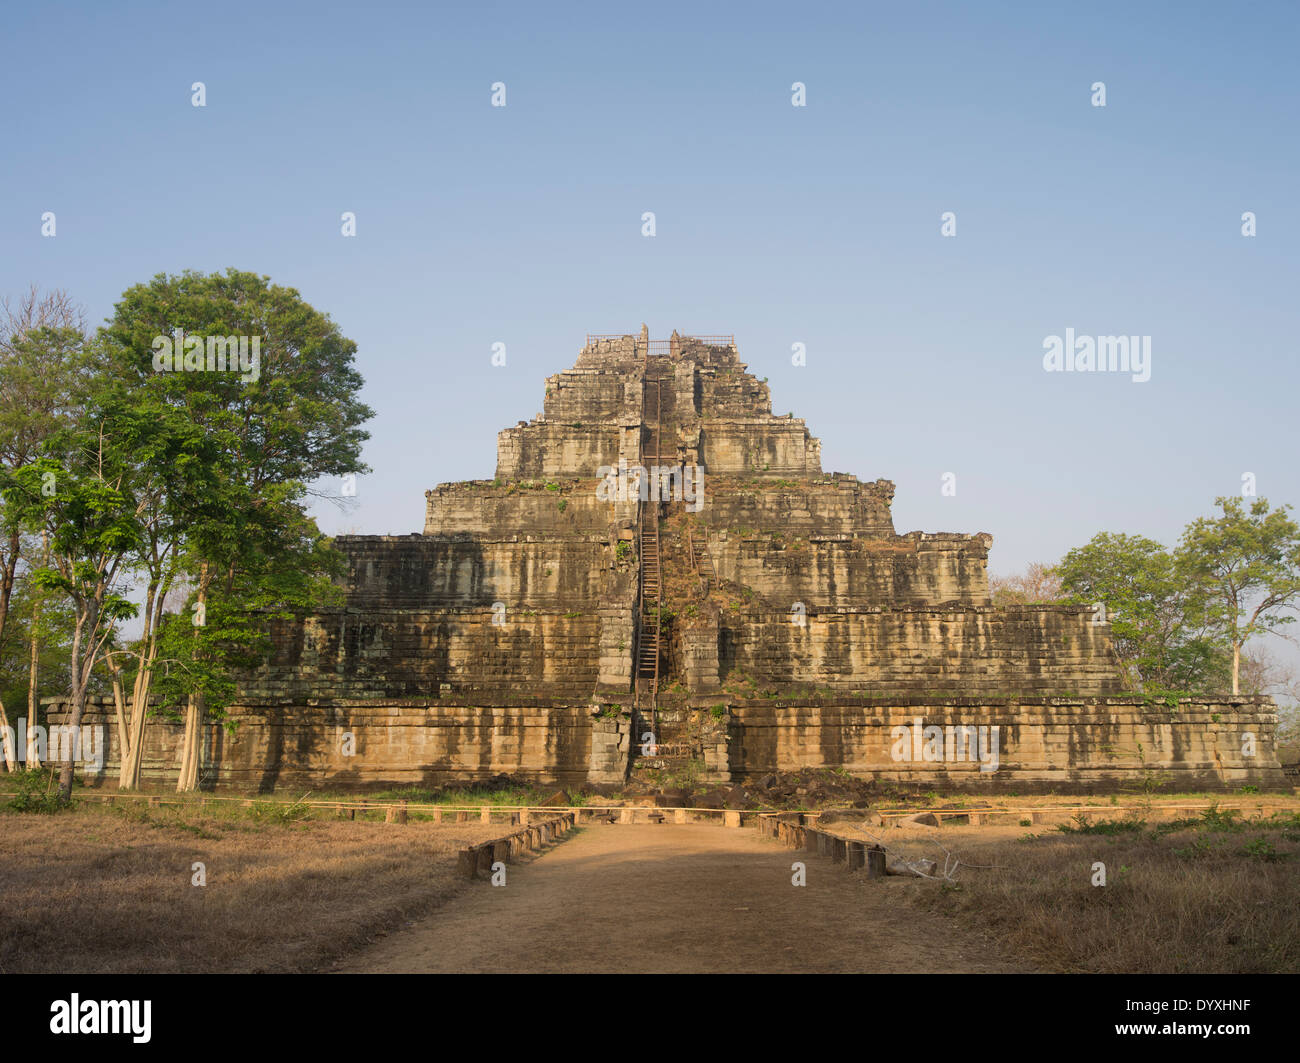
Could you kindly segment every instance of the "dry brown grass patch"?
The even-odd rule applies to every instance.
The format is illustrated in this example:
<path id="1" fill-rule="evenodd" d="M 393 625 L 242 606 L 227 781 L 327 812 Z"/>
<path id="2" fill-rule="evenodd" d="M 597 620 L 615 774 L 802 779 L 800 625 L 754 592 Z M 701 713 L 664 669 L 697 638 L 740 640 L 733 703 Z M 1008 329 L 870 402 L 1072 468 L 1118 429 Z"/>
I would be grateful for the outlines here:
<path id="1" fill-rule="evenodd" d="M 288 972 L 313 970 L 439 904 L 462 886 L 454 871 L 458 848 L 503 833 L 502 825 L 341 822 L 258 823 L 197 813 L 147 810 L 129 812 L 90 808 L 53 815 L 0 814 L 0 972 Z M 207 886 L 191 885 L 193 862 L 206 864 Z"/>
<path id="2" fill-rule="evenodd" d="M 1034 835 L 1012 840 L 1008 828 L 952 828 L 930 834 L 969 863 L 999 865 L 991 870 L 961 869 L 956 886 L 919 880 L 907 883 L 906 895 L 915 904 L 977 924 L 1046 969 L 1062 972 L 1115 973 L 1276 973 L 1300 971 L 1300 819 L 1290 816 L 1217 828 L 1211 824 L 1107 833 L 1065 833 L 1037 828 Z M 916 835 L 903 842 L 909 854 L 940 854 Z M 1105 864 L 1106 886 L 1092 886 L 1095 862 Z"/>

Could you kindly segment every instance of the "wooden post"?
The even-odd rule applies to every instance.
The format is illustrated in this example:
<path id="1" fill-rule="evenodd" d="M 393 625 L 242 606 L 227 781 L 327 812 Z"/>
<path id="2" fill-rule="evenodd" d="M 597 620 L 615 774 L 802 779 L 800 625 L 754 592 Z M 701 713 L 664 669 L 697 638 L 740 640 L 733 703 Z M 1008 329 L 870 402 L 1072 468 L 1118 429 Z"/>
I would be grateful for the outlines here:
<path id="1" fill-rule="evenodd" d="M 481 809 L 480 818 L 482 823 L 491 823 L 491 811 L 489 807 L 485 806 Z"/>
<path id="2" fill-rule="evenodd" d="M 847 870 L 854 871 L 862 869 L 866 863 L 866 844 L 861 842 L 851 841 L 847 847 Z"/>
<path id="3" fill-rule="evenodd" d="M 886 877 L 886 854 L 884 849 L 877 845 L 872 845 L 866 852 L 866 860 L 867 878 L 872 879 Z"/>

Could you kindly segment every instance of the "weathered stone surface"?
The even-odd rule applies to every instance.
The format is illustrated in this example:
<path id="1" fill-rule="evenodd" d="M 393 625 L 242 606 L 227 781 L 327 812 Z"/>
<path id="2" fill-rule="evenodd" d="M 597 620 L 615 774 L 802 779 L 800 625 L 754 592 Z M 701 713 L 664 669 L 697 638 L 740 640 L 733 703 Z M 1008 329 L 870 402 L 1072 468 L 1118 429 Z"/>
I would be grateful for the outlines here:
<path id="1" fill-rule="evenodd" d="M 1274 752 L 1275 707 L 1268 698 L 1185 699 L 1173 713 L 1124 696 L 1107 626 L 1076 606 L 991 607 L 986 570 L 992 535 L 896 533 L 891 514 L 894 484 L 821 470 L 820 445 L 800 418 L 772 414 L 769 387 L 749 374 L 730 338 L 678 336 L 658 343 L 645 336 L 591 337 L 572 368 L 547 378 L 542 414 L 499 433 L 496 479 L 442 484 L 428 491 L 422 535 L 338 537 L 347 561 L 343 605 L 276 627 L 270 662 L 243 678 L 229 717 L 236 730 L 206 729 L 205 782 L 251 788 L 435 784 L 499 777 L 612 786 L 624 781 L 652 724 L 657 755 L 697 760 L 712 781 L 748 780 L 791 769 L 834 767 L 879 780 L 936 787 L 1106 789 L 1141 781 L 1204 789 L 1284 785 Z M 623 466 L 696 467 L 697 502 L 610 497 L 603 475 Z M 654 699 L 634 690 L 643 622 L 658 596 L 642 601 L 642 518 L 657 535 L 658 578 L 659 685 Z M 174 772 L 179 728 L 157 722 L 149 727 L 145 779 L 157 781 Z M 969 754 L 969 728 L 997 729 L 996 769 Z M 117 732 L 104 706 L 93 706 L 87 722 L 106 729 L 112 765 Z M 748 799 L 722 789 L 705 798 L 705 807 L 740 809 Z M 920 738 L 899 746 L 898 729 L 933 735 L 941 756 L 930 759 Z M 815 800 L 854 799 L 823 785 Z M 1256 756 L 1242 756 L 1246 732 L 1255 735 Z"/>

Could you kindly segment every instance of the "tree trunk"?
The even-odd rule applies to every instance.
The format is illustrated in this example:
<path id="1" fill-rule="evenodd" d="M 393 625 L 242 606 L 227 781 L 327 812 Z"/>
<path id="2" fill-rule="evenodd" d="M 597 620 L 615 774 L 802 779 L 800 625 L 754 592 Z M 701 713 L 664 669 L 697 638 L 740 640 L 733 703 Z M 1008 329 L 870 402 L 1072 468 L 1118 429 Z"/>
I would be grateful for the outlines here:
<path id="1" fill-rule="evenodd" d="M 178 780 L 177 792 L 193 791 L 198 789 L 202 739 L 202 725 L 204 713 L 203 695 L 199 692 L 190 695 L 187 707 L 183 745 L 183 755 L 180 776 Z"/>
<path id="2" fill-rule="evenodd" d="M 119 759 L 119 789 L 139 789 L 140 785 L 143 754 L 144 712 L 138 693 L 140 686 L 138 681 L 136 687 L 137 695 L 133 699 L 129 722 L 125 728 L 125 738 L 121 744 Z"/>
<path id="3" fill-rule="evenodd" d="M 190 694 L 187 706 L 184 735 L 182 741 L 182 755 L 180 775 L 178 779 L 177 792 L 193 791 L 198 788 L 204 709 L 204 700 L 201 691 Z M 206 605 L 206 600 L 212 577 L 209 564 L 206 560 L 201 563 L 196 600 L 197 608 L 202 616 Z"/>
<path id="4" fill-rule="evenodd" d="M 74 754 L 76 750 L 77 741 L 68 741 L 66 745 L 68 754 L 65 758 L 60 772 L 59 783 L 59 802 L 65 805 L 70 802 L 75 769 Z M 72 735 L 79 735 L 84 714 L 87 695 L 87 688 L 83 685 L 74 694 L 71 700 L 72 709 L 68 722 Z"/>
<path id="5" fill-rule="evenodd" d="M 8 716 L 2 701 L 0 699 L 0 742 L 3 746 L 3 755 L 7 770 L 12 773 L 19 770 L 17 759 L 16 745 L 17 741 L 16 732 L 12 741 L 10 737 Z"/>
<path id="6" fill-rule="evenodd" d="M 79 735 L 87 697 L 91 670 L 93 666 L 94 648 L 93 636 L 97 626 L 94 609 L 82 608 L 75 624 L 70 652 L 69 669 L 70 691 L 69 703 L 71 711 L 67 724 L 72 730 L 72 734 Z M 60 772 L 59 791 L 59 803 L 65 805 L 70 802 L 75 769 L 74 757 L 77 743 L 69 740 L 65 744 L 67 753 Z M 88 642 L 88 648 L 83 652 L 83 638 Z"/>
<path id="7" fill-rule="evenodd" d="M 1233 644 L 1232 685 L 1232 694 L 1236 696 L 1239 692 L 1239 679 L 1241 643 L 1234 639 Z"/>
<path id="8" fill-rule="evenodd" d="M 33 616 L 30 649 L 28 707 L 28 746 L 26 754 L 26 766 L 29 771 L 41 768 L 36 728 L 39 723 L 39 701 L 38 697 L 39 675 L 39 641 L 38 634 L 39 604 Z"/>

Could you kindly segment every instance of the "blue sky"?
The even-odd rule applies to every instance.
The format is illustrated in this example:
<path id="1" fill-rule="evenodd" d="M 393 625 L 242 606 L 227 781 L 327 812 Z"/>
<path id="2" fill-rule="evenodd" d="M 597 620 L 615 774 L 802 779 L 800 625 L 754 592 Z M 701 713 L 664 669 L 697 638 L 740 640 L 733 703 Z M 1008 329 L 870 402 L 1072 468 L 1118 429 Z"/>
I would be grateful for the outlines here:
<path id="1" fill-rule="evenodd" d="M 1296 440 L 1298 277 L 1296 4 L 537 4 L 41 4 L 6 12 L 0 122 L 0 292 L 64 287 L 100 322 L 122 290 L 161 271 L 251 269 L 297 289 L 355 340 L 374 420 L 354 511 L 319 510 L 326 530 L 404 533 L 422 528 L 424 490 L 441 481 L 492 476 L 496 430 L 540 411 L 544 377 L 572 364 L 586 332 L 735 332 L 744 361 L 771 385 L 775 410 L 805 416 L 830 469 L 895 480 L 897 530 L 992 532 L 994 573 L 1057 557 L 1104 529 L 1170 541 L 1252 471 L 1270 501 L 1300 503 Z M 1043 372 L 1043 338 L 1065 332 L 1151 336 L 1152 378 Z M 41 237 L 41 212 L 57 212 L 57 237 Z M 340 236 L 341 212 L 357 213 L 357 237 Z M 957 236 L 940 236 L 942 212 L 956 212 Z M 191 107 L 192 82 L 206 83 L 207 107 Z M 495 81 L 507 84 L 507 107 L 489 106 Z M 1256 213 L 1258 236 L 1241 236 L 1242 212 Z M 807 107 L 790 106 L 794 81 L 806 83 Z M 807 366 L 790 365 L 793 342 L 807 344 Z M 642 212 L 656 213 L 657 235 L 641 236 Z M 1106 107 L 1090 105 L 1094 81 L 1106 83 Z M 507 343 L 507 366 L 489 363 L 496 341 Z M 956 473 L 957 495 L 941 495 L 943 473 Z"/>

